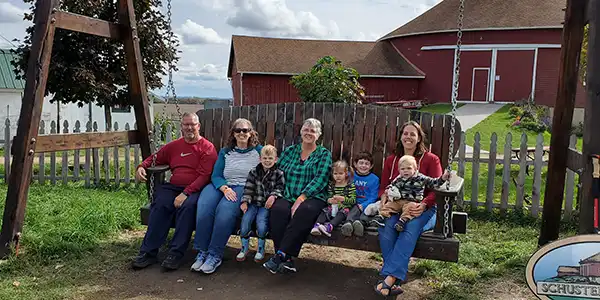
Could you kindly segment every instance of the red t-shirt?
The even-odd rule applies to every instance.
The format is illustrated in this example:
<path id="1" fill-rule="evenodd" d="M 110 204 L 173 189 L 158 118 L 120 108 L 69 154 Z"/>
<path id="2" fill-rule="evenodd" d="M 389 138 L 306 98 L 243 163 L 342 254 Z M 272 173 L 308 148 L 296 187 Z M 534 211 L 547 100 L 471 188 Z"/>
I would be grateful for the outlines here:
<path id="1" fill-rule="evenodd" d="M 187 143 L 184 138 L 180 138 L 165 145 L 157 152 L 156 165 L 169 165 L 172 175 L 170 179 L 170 183 L 177 186 L 185 187 L 183 192 L 190 194 L 200 191 L 205 185 L 209 183 L 213 167 L 217 159 L 217 153 L 213 144 L 202 136 L 196 143 Z M 151 167 L 152 161 L 152 155 L 144 160 L 141 165 L 145 168 Z"/>
<path id="2" fill-rule="evenodd" d="M 438 178 L 443 174 L 440 159 L 434 154 L 430 152 L 426 152 L 420 157 L 416 157 L 419 172 L 430 177 Z M 379 198 L 385 192 L 385 188 L 399 175 L 398 166 L 398 162 L 400 158 L 393 154 L 385 159 L 380 181 Z M 435 205 L 435 192 L 430 189 L 426 189 L 424 195 L 423 203 L 427 204 L 427 207 L 431 207 Z"/>

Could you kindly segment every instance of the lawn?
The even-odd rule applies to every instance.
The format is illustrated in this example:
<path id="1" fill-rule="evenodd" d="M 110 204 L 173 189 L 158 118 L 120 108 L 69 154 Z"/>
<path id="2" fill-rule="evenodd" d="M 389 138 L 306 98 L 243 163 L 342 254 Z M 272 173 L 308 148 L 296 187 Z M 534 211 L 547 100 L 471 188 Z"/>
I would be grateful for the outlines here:
<path id="1" fill-rule="evenodd" d="M 466 131 L 466 144 L 472 146 L 474 143 L 474 137 L 476 132 L 479 132 L 481 148 L 483 150 L 489 151 L 490 147 L 491 136 L 495 132 L 497 135 L 498 140 L 497 145 L 498 145 L 497 150 L 500 155 L 504 152 L 504 146 L 507 134 L 510 132 L 512 135 L 512 148 L 519 148 L 521 143 L 521 137 L 522 133 L 526 133 L 527 137 L 527 145 L 530 147 L 535 147 L 538 133 L 519 129 L 509 126 L 515 119 L 509 115 L 509 111 L 512 105 L 506 105 L 473 127 Z M 544 143 L 545 147 L 550 145 L 551 133 L 547 131 L 543 133 Z M 577 149 L 581 150 L 582 144 L 582 139 L 578 137 Z"/>
<path id="2" fill-rule="evenodd" d="M 21 251 L 18 258 L 13 257 L 0 263 L 0 299 L 51 299 L 80 298 L 86 290 L 101 285 L 105 270 L 117 270 L 127 263 L 127 259 L 136 253 L 141 234 L 137 234 L 133 240 L 120 239 L 124 232 L 143 232 L 143 227 L 139 225 L 139 207 L 146 202 L 144 188 L 129 187 L 116 191 L 105 189 L 86 189 L 78 185 L 70 184 L 66 186 L 41 186 L 34 183 L 30 190 Z M 412 272 L 409 276 L 426 282 L 428 294 L 427 299 L 481 299 L 483 295 L 499 292 L 490 290 L 491 285 L 508 282 L 518 285 L 520 291 L 525 291 L 524 268 L 529 257 L 535 251 L 539 225 L 539 221 L 515 212 L 502 216 L 496 215 L 479 211 L 470 211 L 469 231 L 466 235 L 456 235 L 461 241 L 459 264 L 425 260 L 418 260 L 411 268 Z M 573 231 L 567 228 L 561 235 L 573 235 Z M 0 185 L 0 193 L 6 193 L 6 185 Z"/>
<path id="3" fill-rule="evenodd" d="M 433 104 L 427 105 L 419 109 L 419 111 L 424 112 L 428 112 L 434 114 L 446 114 L 450 113 L 452 109 L 452 105 L 451 104 L 443 103 L 435 103 L 437 104 Z M 457 109 L 458 108 L 465 105 L 461 103 L 457 105 Z"/>

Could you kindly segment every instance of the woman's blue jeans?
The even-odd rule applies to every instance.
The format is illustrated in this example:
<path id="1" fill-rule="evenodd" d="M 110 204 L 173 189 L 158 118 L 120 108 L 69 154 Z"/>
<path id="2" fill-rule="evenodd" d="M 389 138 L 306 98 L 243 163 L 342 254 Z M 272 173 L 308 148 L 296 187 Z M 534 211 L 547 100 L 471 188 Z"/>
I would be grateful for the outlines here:
<path id="1" fill-rule="evenodd" d="M 206 186 L 201 192 L 197 203 L 196 226 L 194 241 L 194 249 L 201 251 L 207 251 L 209 255 L 222 259 L 225 248 L 231 234 L 233 234 L 236 226 L 237 220 L 241 213 L 240 206 L 240 200 L 243 193 L 244 186 L 230 186 L 235 192 L 238 198 L 235 202 L 226 199 L 221 191 L 219 190 L 211 183 Z"/>
<path id="2" fill-rule="evenodd" d="M 432 229 L 435 225 L 436 221 L 436 208 L 434 207 L 423 212 L 420 216 L 413 219 L 406 223 L 404 231 L 398 233 L 394 227 L 399 218 L 399 214 L 395 214 L 386 220 L 385 227 L 378 228 L 379 234 L 379 240 L 383 258 L 383 267 L 380 273 L 383 276 L 392 276 L 402 281 L 406 280 L 410 258 L 416 246 L 416 244 L 422 232 Z"/>

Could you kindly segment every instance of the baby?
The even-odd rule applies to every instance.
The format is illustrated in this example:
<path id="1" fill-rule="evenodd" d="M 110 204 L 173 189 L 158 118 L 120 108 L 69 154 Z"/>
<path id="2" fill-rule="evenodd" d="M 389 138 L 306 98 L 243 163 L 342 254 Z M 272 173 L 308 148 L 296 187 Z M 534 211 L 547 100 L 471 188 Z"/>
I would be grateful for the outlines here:
<path id="1" fill-rule="evenodd" d="M 379 215 L 374 218 L 374 222 L 381 226 L 385 226 L 385 218 L 389 218 L 391 214 L 400 213 L 400 217 L 398 221 L 394 226 L 397 231 L 403 231 L 407 222 L 413 218 L 406 208 L 409 203 L 413 202 L 420 203 L 423 199 L 424 191 L 426 187 L 431 188 L 435 186 L 439 186 L 449 179 L 450 174 L 447 170 L 440 178 L 432 178 L 418 172 L 417 167 L 417 163 L 414 157 L 409 155 L 405 155 L 400 158 L 398 166 L 399 170 L 399 174 L 386 189 L 386 201 L 382 205 L 379 211 Z"/>

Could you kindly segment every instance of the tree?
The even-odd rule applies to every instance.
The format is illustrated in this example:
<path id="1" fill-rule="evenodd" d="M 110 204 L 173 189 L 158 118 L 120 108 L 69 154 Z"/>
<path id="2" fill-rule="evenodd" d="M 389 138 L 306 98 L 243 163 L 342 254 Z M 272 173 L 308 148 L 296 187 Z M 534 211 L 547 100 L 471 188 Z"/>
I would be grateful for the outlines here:
<path id="1" fill-rule="evenodd" d="M 310 71 L 296 75 L 291 78 L 290 82 L 298 91 L 300 98 L 305 102 L 328 102 L 351 103 L 362 103 L 364 96 L 364 89 L 358 80 L 360 76 L 355 69 L 343 66 L 341 61 L 332 56 L 325 56 L 317 61 Z"/>
<path id="2" fill-rule="evenodd" d="M 128 88 L 127 62 L 122 41 L 114 40 L 71 31 L 57 29 L 55 34 L 46 90 L 45 95 L 53 94 L 52 102 L 57 101 L 61 103 L 76 103 L 80 107 L 88 103 L 103 105 L 108 113 L 106 121 L 110 125 L 110 107 L 131 105 Z M 170 25 L 158 8 L 162 6 L 161 0 L 135 0 L 134 5 L 145 81 L 148 89 L 162 88 L 162 78 L 165 74 L 164 64 L 176 63 L 178 60 L 176 47 L 180 44 L 176 38 L 170 40 L 166 37 Z M 78 0 L 62 0 L 60 6 L 61 10 L 114 22 L 118 21 L 117 0 L 82 1 Z M 27 28 L 25 40 L 15 51 L 18 58 L 12 63 L 18 78 L 25 80 L 33 30 L 33 25 Z M 24 20 L 32 21 L 36 0 L 23 0 L 31 5 L 31 12 L 25 14 Z"/>

